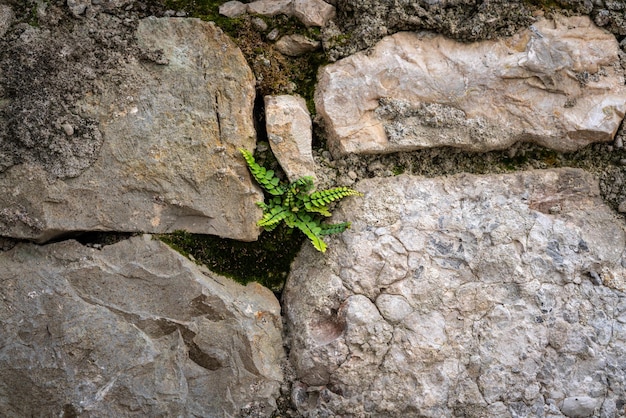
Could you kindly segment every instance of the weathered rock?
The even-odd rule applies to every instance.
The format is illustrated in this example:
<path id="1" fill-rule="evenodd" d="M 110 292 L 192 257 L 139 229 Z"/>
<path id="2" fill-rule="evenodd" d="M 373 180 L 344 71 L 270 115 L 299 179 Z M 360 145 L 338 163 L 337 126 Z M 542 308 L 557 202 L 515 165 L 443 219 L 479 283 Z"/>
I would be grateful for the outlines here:
<path id="1" fill-rule="evenodd" d="M 47 171 L 47 167 L 33 160 L 13 166 L 0 174 L 0 235 L 44 241 L 63 232 L 89 230 L 165 232 L 181 229 L 245 240 L 255 240 L 259 232 L 256 222 L 261 210 L 254 203 L 263 197 L 253 184 L 237 149 L 254 147 L 255 135 L 253 124 L 254 78 L 243 56 L 226 35 L 212 24 L 195 19 L 149 18 L 139 22 L 136 34 L 138 46 L 143 54 L 142 62 L 130 55 L 117 71 L 97 81 L 97 91 L 87 95 L 76 104 L 76 112 L 97 124 L 95 132 L 101 133 L 104 142 L 92 165 L 72 173 L 76 178 L 54 179 Z M 85 130 L 70 119 L 59 124 L 58 130 L 62 136 L 80 142 Z"/>
<path id="2" fill-rule="evenodd" d="M 324 27 L 335 15 L 335 7 L 322 0 L 293 0 L 293 15 L 301 21 L 305 26 L 313 26 Z"/>
<path id="3" fill-rule="evenodd" d="M 241 2 L 236 0 L 232 0 L 225 3 L 219 6 L 219 12 L 220 14 L 230 18 L 239 16 L 245 14 L 247 10 L 247 5 Z"/>
<path id="4" fill-rule="evenodd" d="M 292 0 L 257 0 L 247 5 L 247 9 L 248 13 L 261 15 L 266 16 L 275 16 L 281 14 L 289 16 L 293 15 L 293 9 Z"/>
<path id="5" fill-rule="evenodd" d="M 280 306 L 271 292 L 257 284 L 243 286 L 200 268 L 160 242 L 144 235 L 96 250 L 70 240 L 42 247 L 23 243 L 0 255 L 0 280 L 4 294 L 0 302 L 0 408 L 5 416 L 248 416 L 243 412 L 256 412 L 252 416 L 269 416 L 274 408 L 282 375 L 279 365 L 282 356 Z"/>
<path id="6" fill-rule="evenodd" d="M 284 35 L 277 41 L 275 45 L 278 51 L 285 55 L 296 57 L 316 50 L 322 46 L 320 42 L 312 39 L 300 34 Z"/>
<path id="7" fill-rule="evenodd" d="M 13 11 L 11 7 L 7 5 L 0 5 L 0 38 L 2 38 L 9 28 L 15 17 Z"/>
<path id="8" fill-rule="evenodd" d="M 509 36 L 533 22 L 533 5 L 525 0 L 493 0 L 474 3 L 470 6 L 463 0 L 344 0 L 336 2 L 336 15 L 335 24 L 327 26 L 323 33 L 327 40 L 325 47 L 331 59 L 336 60 L 372 46 L 382 38 L 400 31 L 410 31 L 431 30 L 461 41 L 473 41 L 498 38 L 504 36 Z M 561 0 L 570 3 L 577 0 Z"/>
<path id="9" fill-rule="evenodd" d="M 360 53 L 323 68 L 316 93 L 316 106 L 325 123 L 331 146 L 335 153 L 380 153 L 439 146 L 452 146 L 474 151 L 484 151 L 505 148 L 518 141 L 534 142 L 561 151 L 572 151 L 594 142 L 610 141 L 616 133 L 626 110 L 623 71 L 619 64 L 618 44 L 612 35 L 598 28 L 586 17 L 574 17 L 555 21 L 543 20 L 508 39 L 464 44 L 433 34 L 401 33 L 383 39 L 368 55 Z"/>
<path id="10" fill-rule="evenodd" d="M 362 180 L 357 188 L 366 194 L 362 199 L 345 201 L 336 212 L 337 220 L 351 220 L 352 228 L 332 240 L 324 257 L 306 245 L 293 264 L 284 294 L 284 306 L 291 345 L 290 358 L 297 371 L 294 398 L 303 416 L 441 417 L 460 416 L 484 417 L 551 416 L 621 416 L 624 412 L 626 381 L 626 232 L 622 221 L 601 201 L 596 179 L 577 168 L 487 176 L 463 175 L 434 179 L 405 176 Z"/>
<path id="11" fill-rule="evenodd" d="M 310 116 L 304 99 L 298 96 L 280 95 L 282 96 L 265 96 L 265 103 L 266 129 L 270 145 L 273 152 L 291 182 L 303 176 L 315 176 L 315 164 L 312 153 L 312 125 Z"/>

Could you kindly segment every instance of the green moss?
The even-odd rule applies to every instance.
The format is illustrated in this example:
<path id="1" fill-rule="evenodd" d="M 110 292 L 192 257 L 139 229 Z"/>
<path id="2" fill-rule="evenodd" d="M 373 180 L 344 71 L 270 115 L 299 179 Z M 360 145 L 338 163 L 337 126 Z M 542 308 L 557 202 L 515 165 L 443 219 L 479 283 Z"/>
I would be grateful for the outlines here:
<path id="1" fill-rule="evenodd" d="M 158 235 L 158 238 L 185 256 L 192 256 L 195 262 L 206 265 L 210 270 L 244 284 L 254 281 L 258 282 L 275 292 L 282 291 L 292 261 L 301 247 L 304 237 L 300 232 L 282 226 L 270 232 L 263 232 L 257 242 L 244 242 L 207 235 L 192 234 L 181 230 L 171 234 Z"/>

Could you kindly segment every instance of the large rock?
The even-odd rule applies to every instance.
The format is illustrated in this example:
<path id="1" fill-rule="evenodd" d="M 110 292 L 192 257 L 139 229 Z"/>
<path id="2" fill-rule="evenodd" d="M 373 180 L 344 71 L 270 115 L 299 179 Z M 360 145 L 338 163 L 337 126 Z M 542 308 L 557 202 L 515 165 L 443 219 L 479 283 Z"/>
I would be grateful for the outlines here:
<path id="1" fill-rule="evenodd" d="M 624 224 L 600 199 L 597 183 L 591 175 L 575 168 L 487 176 L 465 175 L 434 179 L 405 176 L 362 180 L 357 187 L 366 195 L 339 208 L 337 218 L 352 221 L 352 228 L 331 241 L 324 257 L 306 245 L 293 264 L 283 297 L 291 346 L 290 356 L 298 375 L 293 396 L 302 414 L 310 416 L 434 417 L 623 416 L 626 399 L 626 235 Z"/>
<path id="2" fill-rule="evenodd" d="M 56 147 L 62 151 L 54 162 L 26 155 L 20 163 L 7 163 L 7 167 L 0 175 L 0 235 L 43 241 L 69 231 L 98 230 L 165 232 L 181 229 L 243 240 L 255 240 L 260 232 L 256 224 L 261 210 L 254 204 L 263 197 L 251 180 L 237 148 L 252 149 L 256 141 L 253 127 L 254 78 L 240 50 L 213 24 L 194 19 L 149 18 L 140 21 L 136 31 L 136 43 L 129 50 L 137 54 L 119 57 L 119 68 L 94 81 L 95 86 L 75 103 L 76 121 L 89 121 L 88 126 L 103 143 L 90 145 L 84 126 L 74 124 L 71 118 L 59 119 L 55 127 L 39 128 L 57 132 L 79 148 L 66 156 L 65 144 L 54 139 L 37 155 L 55 156 Z M 17 42 L 34 43 L 37 48 L 51 36 L 49 32 L 29 27 Z M 24 132 L 33 147 L 41 146 L 36 142 L 38 132 Z M 72 55 L 72 45 L 65 45 L 65 53 Z M 64 164 L 74 165 L 72 170 L 64 170 Z M 94 156 L 90 159 L 82 157 L 89 152 Z"/>
<path id="3" fill-rule="evenodd" d="M 144 235 L 97 250 L 69 241 L 43 246 L 20 244 L 8 252 L 0 253 L 2 293 L 0 308 L 0 406 L 3 416 L 100 416 L 104 417 L 149 416 L 269 416 L 274 408 L 282 373 L 279 364 L 282 357 L 280 306 L 272 293 L 258 284 L 243 286 L 200 268 L 162 243 Z"/>
<path id="4" fill-rule="evenodd" d="M 331 146 L 335 153 L 382 153 L 440 146 L 451 146 L 473 151 L 503 149 L 518 141 L 534 142 L 561 151 L 573 151 L 593 142 L 604 142 L 612 140 L 626 112 L 626 93 L 623 70 L 619 63 L 619 47 L 613 35 L 596 27 L 586 16 L 541 21 L 510 38 L 466 44 L 454 41 L 443 36 L 424 33 L 398 33 L 379 42 L 369 54 L 359 53 L 323 68 L 316 93 L 316 106 L 325 123 Z"/>

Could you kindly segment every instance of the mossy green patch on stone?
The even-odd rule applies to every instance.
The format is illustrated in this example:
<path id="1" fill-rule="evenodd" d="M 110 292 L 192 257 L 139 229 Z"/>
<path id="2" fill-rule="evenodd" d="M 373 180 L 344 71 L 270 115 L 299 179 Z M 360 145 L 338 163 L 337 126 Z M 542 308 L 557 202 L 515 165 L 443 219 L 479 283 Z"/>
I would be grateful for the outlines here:
<path id="1" fill-rule="evenodd" d="M 210 270 L 244 284 L 255 281 L 278 293 L 282 290 L 289 271 L 290 265 L 299 250 L 304 239 L 303 235 L 296 231 L 281 226 L 273 231 L 262 233 L 257 242 L 245 242 L 208 235 L 201 235 L 180 231 L 170 234 L 161 234 L 158 238 L 182 254 L 193 259 L 197 263 L 207 266 Z"/>

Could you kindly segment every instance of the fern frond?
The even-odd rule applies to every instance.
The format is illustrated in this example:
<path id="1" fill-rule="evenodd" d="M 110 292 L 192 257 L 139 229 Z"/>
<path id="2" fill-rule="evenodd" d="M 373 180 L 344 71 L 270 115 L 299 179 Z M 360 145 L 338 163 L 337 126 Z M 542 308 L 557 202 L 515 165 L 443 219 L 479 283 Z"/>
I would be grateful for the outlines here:
<path id="1" fill-rule="evenodd" d="M 320 235 L 329 235 L 341 233 L 345 231 L 346 229 L 350 228 L 351 224 L 350 222 L 341 222 L 343 223 L 331 224 L 321 224 L 320 226 L 321 228 Z"/>
<path id="2" fill-rule="evenodd" d="M 330 203 L 348 196 L 356 195 L 360 196 L 364 195 L 362 193 L 350 188 L 345 186 L 335 188 L 313 192 L 310 196 L 310 201 L 312 205 L 318 207 L 325 206 Z"/>
<path id="3" fill-rule="evenodd" d="M 285 190 L 280 184 L 279 178 L 275 177 L 273 170 L 269 170 L 257 164 L 251 152 L 242 148 L 239 150 L 243 156 L 249 168 L 249 170 L 259 185 L 265 189 L 269 193 L 273 195 L 280 195 L 284 194 Z"/>
<path id="4" fill-rule="evenodd" d="M 321 236 L 322 229 L 317 221 L 309 215 L 305 214 L 299 214 L 294 217 L 294 225 L 304 233 L 309 239 L 313 245 L 318 251 L 322 252 L 326 252 L 326 243 L 322 240 Z"/>
<path id="5" fill-rule="evenodd" d="M 290 215 L 290 212 L 282 206 L 275 206 L 267 209 L 269 210 L 265 210 L 262 219 L 257 222 L 257 226 L 270 226 L 278 223 Z"/>

